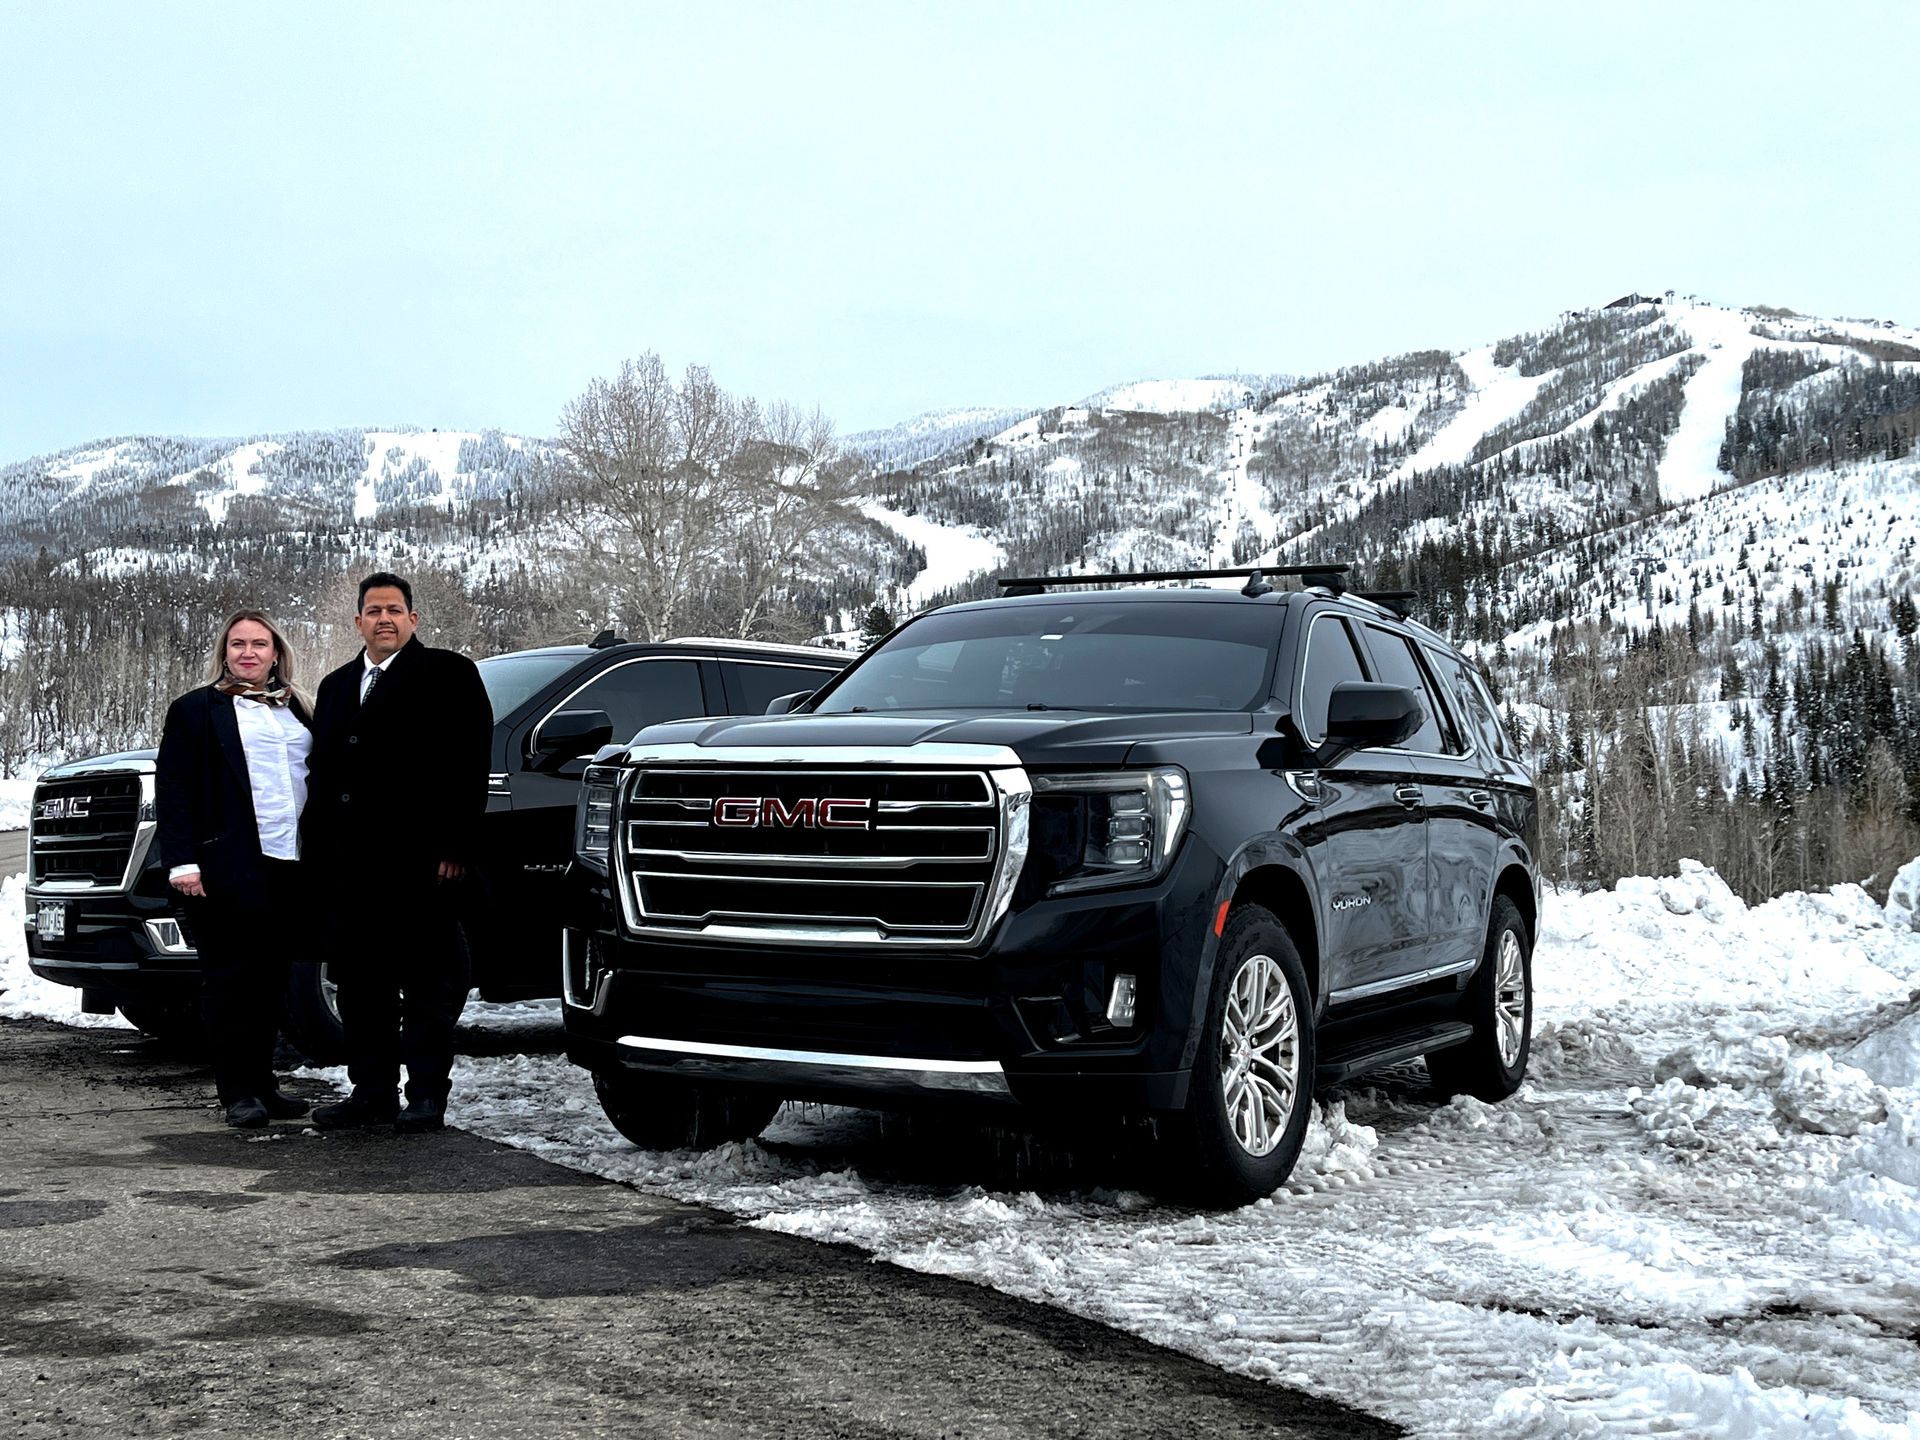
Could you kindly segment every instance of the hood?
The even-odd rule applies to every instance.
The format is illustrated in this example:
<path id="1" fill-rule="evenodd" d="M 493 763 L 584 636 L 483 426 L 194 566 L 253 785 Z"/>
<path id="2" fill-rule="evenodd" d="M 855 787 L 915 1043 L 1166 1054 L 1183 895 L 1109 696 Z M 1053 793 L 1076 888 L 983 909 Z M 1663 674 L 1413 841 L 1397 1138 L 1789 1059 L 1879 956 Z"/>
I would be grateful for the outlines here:
<path id="1" fill-rule="evenodd" d="M 1038 712 L 1024 710 L 936 711 L 779 716 L 683 721 L 649 727 L 635 736 L 630 748 L 642 751 L 650 745 L 677 744 L 706 748 L 747 747 L 775 750 L 819 747 L 910 750 L 920 744 L 972 744 L 1010 748 L 1027 765 L 1115 765 L 1125 763 L 1132 748 L 1141 742 L 1251 734 L 1254 717 L 1246 712 L 1111 713 L 1062 710 Z"/>
<path id="2" fill-rule="evenodd" d="M 70 761 L 48 767 L 40 776 L 40 780 L 63 779 L 103 770 L 131 771 L 139 773 L 151 773 L 158 753 L 153 748 L 133 751 L 119 752 Z"/>

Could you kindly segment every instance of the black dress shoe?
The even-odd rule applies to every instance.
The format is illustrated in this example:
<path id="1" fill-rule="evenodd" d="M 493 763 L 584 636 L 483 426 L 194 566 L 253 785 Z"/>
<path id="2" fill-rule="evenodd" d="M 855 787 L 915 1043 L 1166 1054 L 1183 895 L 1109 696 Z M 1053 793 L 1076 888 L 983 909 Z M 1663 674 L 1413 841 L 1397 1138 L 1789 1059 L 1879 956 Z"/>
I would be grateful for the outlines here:
<path id="1" fill-rule="evenodd" d="M 394 1121 L 395 1133 L 417 1133 L 439 1131 L 444 1128 L 446 1107 L 444 1100 L 433 1098 L 411 1100 Z"/>
<path id="2" fill-rule="evenodd" d="M 320 1106 L 313 1110 L 312 1121 L 315 1127 L 322 1130 L 379 1126 L 393 1123 L 398 1113 L 398 1100 L 390 1094 L 382 1099 L 356 1089 L 344 1100 Z"/>
<path id="3" fill-rule="evenodd" d="M 236 1128 L 257 1128 L 267 1125 L 269 1118 L 269 1111 L 259 1098 L 249 1096 L 240 1098 L 227 1106 L 225 1110 L 225 1123 Z"/>
<path id="4" fill-rule="evenodd" d="M 265 1092 L 259 1098 L 269 1117 L 275 1120 L 292 1120 L 307 1116 L 311 1107 L 307 1102 L 285 1094 L 276 1089 Z"/>

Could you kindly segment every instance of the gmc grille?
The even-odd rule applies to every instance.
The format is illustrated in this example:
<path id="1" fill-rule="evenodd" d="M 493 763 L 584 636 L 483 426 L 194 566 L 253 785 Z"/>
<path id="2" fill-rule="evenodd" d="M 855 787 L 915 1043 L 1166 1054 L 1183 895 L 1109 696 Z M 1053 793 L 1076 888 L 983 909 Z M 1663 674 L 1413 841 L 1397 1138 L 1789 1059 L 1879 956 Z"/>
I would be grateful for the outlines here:
<path id="1" fill-rule="evenodd" d="M 141 826 L 144 797 L 142 777 L 132 772 L 45 780 L 35 790 L 30 820 L 29 883 L 118 889 L 127 881 Z"/>
<path id="2" fill-rule="evenodd" d="M 984 770 L 846 769 L 783 766 L 774 769 L 644 768 L 635 771 L 623 801 L 623 860 L 635 918 L 643 929 L 699 934 L 703 930 L 776 934 L 803 940 L 809 927 L 845 943 L 972 943 L 988 928 L 1005 869 L 1025 858 L 1025 780 L 1018 779 L 1017 856 L 1009 856 L 1005 835 L 1009 787 Z"/>

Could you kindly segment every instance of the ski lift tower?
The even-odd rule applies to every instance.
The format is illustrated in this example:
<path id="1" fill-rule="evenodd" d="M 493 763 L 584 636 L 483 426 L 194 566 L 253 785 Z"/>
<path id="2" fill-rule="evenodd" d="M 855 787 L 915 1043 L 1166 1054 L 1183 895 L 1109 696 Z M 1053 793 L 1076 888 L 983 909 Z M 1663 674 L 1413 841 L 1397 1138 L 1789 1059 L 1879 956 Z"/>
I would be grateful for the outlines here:
<path id="1" fill-rule="evenodd" d="M 1654 616 L 1654 575 L 1667 572 L 1667 564 L 1663 559 L 1650 553 L 1641 553 L 1634 556 L 1631 562 L 1634 573 L 1639 581 L 1644 600 L 1647 618 L 1651 621 Z"/>

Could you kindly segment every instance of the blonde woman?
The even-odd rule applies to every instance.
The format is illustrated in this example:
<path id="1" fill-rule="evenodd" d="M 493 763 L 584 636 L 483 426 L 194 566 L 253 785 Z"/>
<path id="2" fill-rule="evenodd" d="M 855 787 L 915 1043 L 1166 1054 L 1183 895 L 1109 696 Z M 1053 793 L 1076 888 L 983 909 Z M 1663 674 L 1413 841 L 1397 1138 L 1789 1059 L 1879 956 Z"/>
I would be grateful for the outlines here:
<path id="1" fill-rule="evenodd" d="M 299 819 L 306 800 L 311 704 L 295 682 L 296 662 L 285 636 L 264 612 L 242 609 L 227 621 L 212 652 L 211 683 L 183 694 L 169 707 L 157 760 L 157 840 L 202 965 L 203 1006 L 220 1104 L 227 1124 L 249 1128 L 306 1115 L 308 1105 L 281 1093 L 271 1067 L 288 978 L 308 912 L 298 865 Z"/>

